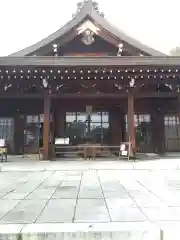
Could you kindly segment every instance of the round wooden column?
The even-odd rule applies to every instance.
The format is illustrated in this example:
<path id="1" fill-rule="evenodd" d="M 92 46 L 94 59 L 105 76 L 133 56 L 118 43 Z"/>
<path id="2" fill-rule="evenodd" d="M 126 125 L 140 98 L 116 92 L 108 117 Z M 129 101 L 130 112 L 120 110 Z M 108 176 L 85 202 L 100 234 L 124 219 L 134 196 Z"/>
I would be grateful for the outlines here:
<path id="1" fill-rule="evenodd" d="M 163 153 L 164 151 L 165 134 L 164 117 L 164 113 L 156 111 L 151 114 L 152 132 L 152 141 L 153 151 L 157 153 Z"/>
<path id="2" fill-rule="evenodd" d="M 134 120 L 134 97 L 132 93 L 129 93 L 128 96 L 128 108 L 127 121 L 128 139 L 130 141 L 132 148 L 132 153 L 130 153 L 131 158 L 132 157 L 135 157 L 136 151 L 136 142 Z"/>
<path id="3" fill-rule="evenodd" d="M 44 98 L 44 124 L 43 141 L 43 160 L 50 160 L 50 123 L 51 107 L 51 101 L 50 96 L 46 95 Z"/>

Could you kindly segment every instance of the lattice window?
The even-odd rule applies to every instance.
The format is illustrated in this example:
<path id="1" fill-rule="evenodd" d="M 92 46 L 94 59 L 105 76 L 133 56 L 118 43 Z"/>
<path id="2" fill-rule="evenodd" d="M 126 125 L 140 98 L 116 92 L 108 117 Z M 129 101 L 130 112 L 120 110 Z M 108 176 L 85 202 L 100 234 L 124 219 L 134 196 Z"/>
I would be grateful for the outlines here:
<path id="1" fill-rule="evenodd" d="M 14 139 L 14 120 L 11 118 L 0 118 L 0 139 L 5 139 L 9 145 L 11 149 L 13 149 Z"/>
<path id="2" fill-rule="evenodd" d="M 1 118 L 0 119 L 0 138 L 3 139 L 9 140 L 13 140 L 13 133 L 14 123 L 13 119 Z"/>
<path id="3" fill-rule="evenodd" d="M 150 149 L 151 143 L 151 138 L 152 134 L 151 125 L 151 118 L 150 114 L 135 114 L 134 117 L 134 122 L 136 138 L 136 143 L 137 147 L 141 150 L 142 146 L 148 146 Z M 128 128 L 127 115 L 125 115 L 126 131 L 126 138 L 128 141 Z"/>
<path id="4" fill-rule="evenodd" d="M 149 123 L 151 120 L 151 116 L 148 114 L 135 114 L 134 117 L 134 126 L 136 127 L 140 125 L 140 124 L 144 122 L 145 123 Z M 127 115 L 125 115 L 126 130 L 127 132 L 127 125 L 128 123 L 127 119 Z"/>
<path id="5" fill-rule="evenodd" d="M 165 133 L 165 149 L 168 151 L 179 151 L 180 149 L 180 129 L 179 120 L 178 116 L 174 115 L 167 115 L 164 117 Z"/>

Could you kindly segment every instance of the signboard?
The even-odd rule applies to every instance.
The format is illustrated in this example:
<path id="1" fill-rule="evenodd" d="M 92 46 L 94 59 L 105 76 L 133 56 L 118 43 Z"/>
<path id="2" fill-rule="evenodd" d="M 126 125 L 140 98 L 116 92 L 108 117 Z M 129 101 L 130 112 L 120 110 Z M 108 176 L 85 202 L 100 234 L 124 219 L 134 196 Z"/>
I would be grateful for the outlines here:
<path id="1" fill-rule="evenodd" d="M 7 154 L 7 148 L 3 147 L 1 147 L 0 150 L 0 154 Z"/>
<path id="2" fill-rule="evenodd" d="M 128 158 L 128 161 L 130 159 L 132 148 L 132 146 L 130 142 L 122 142 L 120 145 L 119 154 L 119 158 L 122 157 Z"/>
<path id="3" fill-rule="evenodd" d="M 69 137 L 67 138 L 56 138 L 55 141 L 55 145 L 69 145 L 70 140 Z"/>
<path id="4" fill-rule="evenodd" d="M 92 112 L 92 106 L 88 106 L 90 105 L 86 106 L 86 113 L 89 114 Z"/>
<path id="5" fill-rule="evenodd" d="M 6 144 L 5 139 L 0 139 L 0 148 L 5 147 Z"/>
<path id="6" fill-rule="evenodd" d="M 4 139 L 0 139 L 0 150 L 1 162 L 3 162 L 3 160 L 7 161 L 7 151 L 6 140 Z"/>

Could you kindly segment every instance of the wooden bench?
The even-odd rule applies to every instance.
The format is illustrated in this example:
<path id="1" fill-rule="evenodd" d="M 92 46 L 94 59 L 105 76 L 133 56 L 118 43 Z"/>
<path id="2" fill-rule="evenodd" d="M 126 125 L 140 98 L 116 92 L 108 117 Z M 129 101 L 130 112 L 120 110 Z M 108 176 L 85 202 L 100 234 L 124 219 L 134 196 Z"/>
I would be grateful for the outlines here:
<path id="1" fill-rule="evenodd" d="M 82 157 L 86 160 L 88 158 L 96 159 L 96 157 L 102 154 L 109 153 L 119 156 L 119 150 L 120 146 L 109 145 L 91 144 L 81 144 L 83 145 L 71 146 L 73 145 L 63 146 L 59 145 L 57 146 L 53 146 L 53 150 L 52 154 L 54 158 L 55 157 L 58 155 L 63 156 L 61 155 L 70 154 L 75 154 Z M 39 151 L 39 159 L 42 159 L 43 152 L 43 148 L 40 148 Z"/>
<path id="2" fill-rule="evenodd" d="M 54 156 L 61 155 L 70 154 L 74 154 L 78 155 L 83 154 L 83 151 L 76 146 L 69 145 L 67 146 L 54 146 Z"/>

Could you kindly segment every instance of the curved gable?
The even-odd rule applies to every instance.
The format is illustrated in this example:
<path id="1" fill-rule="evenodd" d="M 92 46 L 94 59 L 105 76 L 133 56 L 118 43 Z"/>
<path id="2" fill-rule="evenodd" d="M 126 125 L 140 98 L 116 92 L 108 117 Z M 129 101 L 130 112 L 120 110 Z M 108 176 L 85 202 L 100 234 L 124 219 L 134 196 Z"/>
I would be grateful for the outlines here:
<path id="1" fill-rule="evenodd" d="M 117 48 L 120 43 L 127 44 L 138 50 L 146 55 L 155 56 L 164 56 L 166 55 L 149 47 L 130 37 L 110 24 L 94 7 L 93 2 L 90 0 L 84 2 L 84 4 L 78 13 L 66 24 L 54 33 L 46 38 L 31 46 L 10 55 L 11 56 L 30 56 L 35 54 L 45 48 L 49 48 L 52 49 L 52 45 L 58 41 L 58 45 L 62 45 L 68 41 L 69 41 L 76 37 L 78 33 L 78 28 L 84 24 L 88 19 L 92 24 L 91 28 L 95 27 L 98 31 L 97 33 L 95 29 L 95 34 L 99 34 L 103 38 L 108 41 L 111 41 Z"/>

